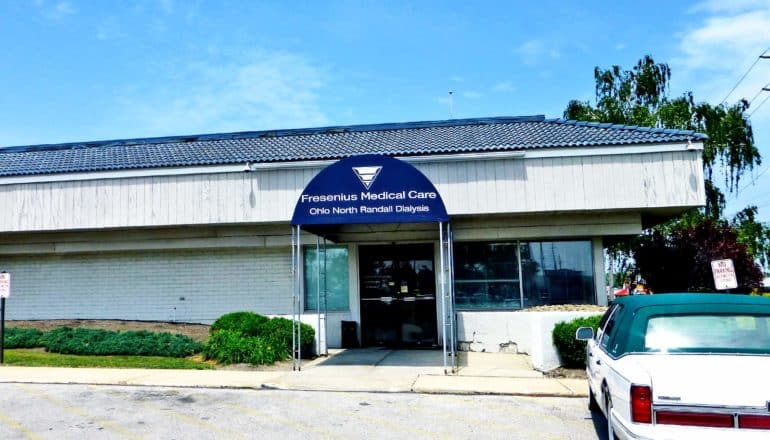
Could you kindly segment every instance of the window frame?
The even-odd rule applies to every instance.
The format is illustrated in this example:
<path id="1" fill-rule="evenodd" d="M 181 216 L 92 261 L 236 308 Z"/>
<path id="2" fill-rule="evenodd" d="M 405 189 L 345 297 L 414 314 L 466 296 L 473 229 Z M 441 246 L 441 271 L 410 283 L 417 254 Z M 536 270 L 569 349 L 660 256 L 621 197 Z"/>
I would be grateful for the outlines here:
<path id="1" fill-rule="evenodd" d="M 310 312 L 315 313 L 319 311 L 318 306 L 310 307 L 308 296 L 312 294 L 315 302 L 316 291 L 309 292 L 307 264 L 307 256 L 308 252 L 317 252 L 317 247 L 313 245 L 306 245 L 302 247 L 302 290 L 303 294 L 301 300 L 303 313 Z M 345 266 L 347 281 L 345 284 L 345 289 L 346 307 L 343 309 L 333 309 L 329 307 L 329 293 L 327 290 L 327 313 L 349 313 L 352 311 L 351 302 L 351 294 L 350 279 L 352 271 L 350 269 L 350 256 L 351 254 L 349 245 L 343 244 L 337 245 L 327 245 L 326 249 L 334 248 L 335 249 L 344 249 L 346 254 L 345 261 Z M 315 270 L 315 264 L 312 269 Z M 327 268 L 327 277 L 328 275 L 328 266 Z"/>

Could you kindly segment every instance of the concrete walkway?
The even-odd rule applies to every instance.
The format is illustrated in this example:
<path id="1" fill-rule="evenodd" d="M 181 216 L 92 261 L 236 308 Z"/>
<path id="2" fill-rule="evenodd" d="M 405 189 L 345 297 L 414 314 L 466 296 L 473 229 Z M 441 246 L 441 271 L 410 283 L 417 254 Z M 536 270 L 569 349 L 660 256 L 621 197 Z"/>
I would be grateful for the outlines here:
<path id="1" fill-rule="evenodd" d="M 557 379 L 547 378 L 531 368 L 527 356 L 501 353 L 484 353 L 462 352 L 458 358 L 459 372 L 445 376 L 442 352 L 433 350 L 392 350 L 381 348 L 363 349 L 330 351 L 330 356 L 303 363 L 301 371 L 169 370 L 137 369 L 65 368 L 0 366 L 0 383 L 48 383 L 223 388 L 237 388 L 361 392 L 401 392 L 467 394 L 492 394 L 534 396 L 587 397 L 587 385 L 584 379 Z"/>

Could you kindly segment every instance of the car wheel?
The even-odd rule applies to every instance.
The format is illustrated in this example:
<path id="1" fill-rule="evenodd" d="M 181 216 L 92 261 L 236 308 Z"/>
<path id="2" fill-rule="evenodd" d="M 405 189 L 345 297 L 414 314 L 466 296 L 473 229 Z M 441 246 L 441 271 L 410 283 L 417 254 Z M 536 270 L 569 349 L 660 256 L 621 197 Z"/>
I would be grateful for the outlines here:
<path id="1" fill-rule="evenodd" d="M 589 385 L 589 402 L 588 407 L 589 411 L 593 412 L 600 411 L 600 408 L 592 389 L 591 389 Z"/>
<path id="2" fill-rule="evenodd" d="M 618 436 L 614 434 L 613 420 L 612 411 L 612 403 L 608 388 L 604 385 L 603 392 L 605 400 L 605 407 L 606 413 L 608 440 L 618 440 Z"/>

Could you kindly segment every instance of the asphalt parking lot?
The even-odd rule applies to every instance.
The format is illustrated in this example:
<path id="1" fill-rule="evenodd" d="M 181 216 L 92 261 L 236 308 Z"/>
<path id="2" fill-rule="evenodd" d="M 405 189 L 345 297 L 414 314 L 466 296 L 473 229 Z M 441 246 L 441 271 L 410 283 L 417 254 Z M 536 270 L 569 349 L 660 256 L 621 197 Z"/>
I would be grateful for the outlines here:
<path id="1" fill-rule="evenodd" d="M 73 385 L 0 384 L 0 439 L 142 439 L 151 438 L 174 439 L 240 439 L 263 438 L 312 439 L 348 439 L 352 438 L 385 439 L 401 438 L 418 439 L 597 439 L 604 419 L 593 420 L 583 398 L 563 398 L 468 395 L 437 395 L 410 393 L 377 393 L 204 389 L 147 387 Z"/>

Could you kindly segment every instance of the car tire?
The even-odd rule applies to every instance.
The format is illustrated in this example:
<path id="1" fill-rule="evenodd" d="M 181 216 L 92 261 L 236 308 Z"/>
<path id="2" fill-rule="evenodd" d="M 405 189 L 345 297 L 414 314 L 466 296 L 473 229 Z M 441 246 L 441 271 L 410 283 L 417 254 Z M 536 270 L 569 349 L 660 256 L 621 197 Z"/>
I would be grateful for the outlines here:
<path id="1" fill-rule="evenodd" d="M 603 394 L 604 394 L 606 414 L 608 439 L 611 440 L 618 440 L 617 436 L 614 432 L 612 410 L 612 403 L 608 388 L 607 389 L 606 384 L 603 389 Z"/>
<path id="2" fill-rule="evenodd" d="M 588 407 L 589 411 L 594 412 L 600 411 L 600 407 L 596 399 L 596 397 L 589 385 L 589 400 Z"/>

